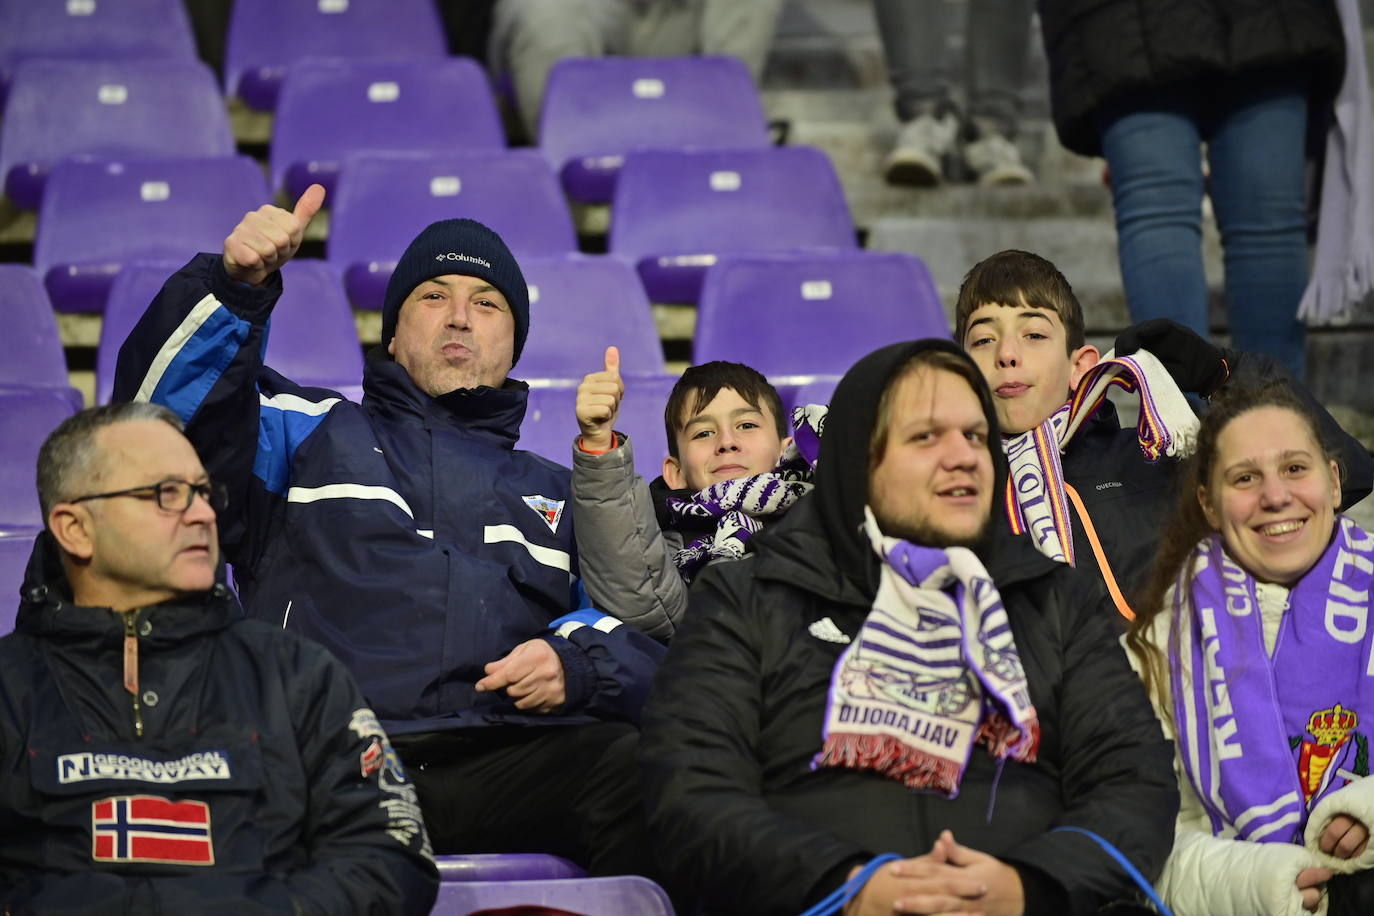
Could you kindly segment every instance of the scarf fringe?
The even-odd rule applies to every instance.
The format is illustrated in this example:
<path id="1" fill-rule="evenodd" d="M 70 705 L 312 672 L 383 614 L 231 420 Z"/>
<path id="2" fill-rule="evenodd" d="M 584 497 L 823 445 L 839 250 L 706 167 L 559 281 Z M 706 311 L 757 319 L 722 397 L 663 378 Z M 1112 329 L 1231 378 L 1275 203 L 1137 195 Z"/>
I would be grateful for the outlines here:
<path id="1" fill-rule="evenodd" d="M 888 735 L 861 735 L 831 732 L 813 766 L 836 767 L 873 772 L 902 783 L 909 788 L 938 791 L 952 797 L 957 794 L 961 767 L 954 761 L 932 756 L 909 746 Z"/>
<path id="2" fill-rule="evenodd" d="M 1001 758 L 1009 756 L 1021 763 L 1036 763 L 1041 735 L 1038 717 L 1029 718 L 1024 732 L 1018 728 L 1001 712 L 993 711 L 985 715 L 975 739 L 975 744 L 984 746 L 993 757 Z"/>

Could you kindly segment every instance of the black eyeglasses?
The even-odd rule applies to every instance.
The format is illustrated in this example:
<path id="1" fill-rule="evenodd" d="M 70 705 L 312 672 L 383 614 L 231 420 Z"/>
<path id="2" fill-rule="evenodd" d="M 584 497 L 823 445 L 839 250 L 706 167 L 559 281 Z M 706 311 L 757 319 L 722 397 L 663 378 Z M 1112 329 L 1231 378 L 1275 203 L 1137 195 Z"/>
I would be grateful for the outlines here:
<path id="1" fill-rule="evenodd" d="M 89 495 L 65 501 L 72 504 L 92 500 L 126 496 L 154 500 L 161 510 L 182 514 L 189 509 L 196 495 L 200 496 L 217 512 L 223 511 L 227 503 L 227 492 L 222 484 L 208 482 L 195 484 L 179 479 L 168 479 L 155 484 L 118 491 Z"/>

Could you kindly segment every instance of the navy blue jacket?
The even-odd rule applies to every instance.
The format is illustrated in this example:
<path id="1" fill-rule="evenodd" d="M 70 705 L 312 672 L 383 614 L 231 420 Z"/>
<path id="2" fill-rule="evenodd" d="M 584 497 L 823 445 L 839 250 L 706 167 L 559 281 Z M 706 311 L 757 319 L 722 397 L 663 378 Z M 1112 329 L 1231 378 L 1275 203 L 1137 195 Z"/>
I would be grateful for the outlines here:
<path id="1" fill-rule="evenodd" d="M 313 643 L 245 618 L 227 588 L 220 584 L 202 594 L 120 614 L 105 608 L 75 606 L 50 537 L 44 534 L 30 563 L 15 632 L 0 640 L 0 911 L 6 913 L 129 914 L 425 914 L 439 887 L 415 792 L 353 681 L 339 662 Z M 136 697 L 123 688 L 125 626 L 137 635 L 139 680 Z"/>
<path id="2" fill-rule="evenodd" d="M 231 282 L 218 255 L 200 254 L 168 281 L 120 350 L 114 400 L 152 400 L 179 414 L 211 477 L 228 484 L 231 504 L 219 523 L 222 542 L 249 614 L 311 637 L 326 646 L 349 667 L 390 734 L 498 724 L 554 724 L 637 718 L 662 647 L 611 617 L 580 606 L 571 512 L 562 512 L 570 491 L 570 470 L 514 447 L 527 402 L 528 387 L 517 381 L 430 397 L 418 389 L 401 366 L 376 353 L 366 363 L 361 406 L 325 389 L 299 387 L 262 364 L 271 310 L 281 292 L 279 273 L 262 289 Z M 523 714 L 505 695 L 474 692 L 484 666 L 529 639 L 543 636 L 563 662 L 568 702 L 559 715 Z"/>

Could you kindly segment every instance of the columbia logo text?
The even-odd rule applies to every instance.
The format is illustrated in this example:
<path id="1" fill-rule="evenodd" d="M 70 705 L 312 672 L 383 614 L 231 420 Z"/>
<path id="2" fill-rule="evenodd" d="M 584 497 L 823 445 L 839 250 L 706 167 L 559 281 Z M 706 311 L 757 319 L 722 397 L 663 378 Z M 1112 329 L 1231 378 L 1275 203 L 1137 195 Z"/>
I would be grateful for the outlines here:
<path id="1" fill-rule="evenodd" d="M 436 256 L 436 261 L 457 261 L 470 263 L 479 265 L 490 270 L 492 265 L 484 259 L 462 253 L 449 252 L 447 253 L 441 253 Z"/>

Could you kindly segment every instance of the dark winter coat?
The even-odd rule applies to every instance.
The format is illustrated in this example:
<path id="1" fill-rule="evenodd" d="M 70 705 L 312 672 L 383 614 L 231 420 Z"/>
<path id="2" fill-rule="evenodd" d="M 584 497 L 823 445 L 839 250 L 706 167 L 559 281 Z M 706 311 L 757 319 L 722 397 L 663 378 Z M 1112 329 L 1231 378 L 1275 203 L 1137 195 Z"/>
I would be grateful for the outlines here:
<path id="1" fill-rule="evenodd" d="M 1050 832 L 1055 826 L 1082 826 L 1108 839 L 1147 875 L 1158 875 L 1171 847 L 1178 798 L 1170 748 L 1120 647 L 1101 590 L 1091 578 L 1039 555 L 1027 540 L 1002 532 L 980 552 L 1006 608 L 1043 733 L 1037 763 L 997 762 L 981 745 L 974 748 L 956 800 L 913 790 L 879 775 L 836 769 L 814 770 L 833 669 L 869 613 L 877 585 L 877 561 L 857 525 L 867 498 L 866 451 L 879 393 L 902 356 L 922 344 L 888 347 L 859 363 L 837 390 L 829 413 L 814 493 L 755 538 L 755 555 L 704 570 L 692 592 L 690 610 L 661 669 L 645 715 L 641 750 L 651 826 L 663 864 L 682 886 L 703 890 L 710 913 L 795 914 L 842 884 L 850 868 L 881 852 L 923 856 L 946 827 L 961 843 L 996 856 L 1019 870 L 1029 914 L 1090 913 L 1132 889 L 1128 878 L 1096 845 L 1080 834 Z M 984 386 L 979 394 L 995 436 L 995 415 Z M 1001 480 L 1005 461 L 994 453 Z"/>
<path id="2" fill-rule="evenodd" d="M 1333 0 L 1039 0 L 1043 40 L 1050 69 L 1050 88 L 1054 122 L 1062 145 L 1082 155 L 1101 155 L 1097 117 L 1104 105 L 1125 101 L 1144 91 L 1186 86 L 1195 92 L 1207 93 L 1224 78 L 1293 69 L 1310 75 L 1313 100 L 1330 102 L 1344 72 L 1344 42 Z"/>
<path id="3" fill-rule="evenodd" d="M 415 793 L 352 679 L 339 662 L 311 641 L 245 618 L 223 584 L 202 595 L 125 613 L 74 605 L 50 536 L 42 535 L 29 568 L 15 632 L 0 640 L 0 909 L 7 913 L 204 914 L 427 914 L 439 886 Z M 139 694 L 132 697 L 123 686 L 123 645 L 130 628 L 138 644 Z"/>
<path id="4" fill-rule="evenodd" d="M 402 366 L 377 353 L 366 362 L 361 405 L 329 390 L 297 386 L 262 364 L 271 311 L 282 289 L 279 273 L 259 289 L 230 282 L 218 256 L 202 253 L 168 281 L 121 348 L 114 398 L 150 400 L 177 411 L 212 478 L 227 484 L 232 498 L 219 529 L 249 615 L 318 640 L 349 667 L 388 731 L 395 734 L 506 724 L 559 724 L 636 718 L 662 648 L 654 640 L 580 605 L 567 468 L 515 448 L 529 393 L 523 382 L 457 391 L 436 398 L 419 391 Z M 503 693 L 476 693 L 483 666 L 536 636 L 548 640 L 563 664 L 568 701 L 559 715 L 520 712 Z"/>

